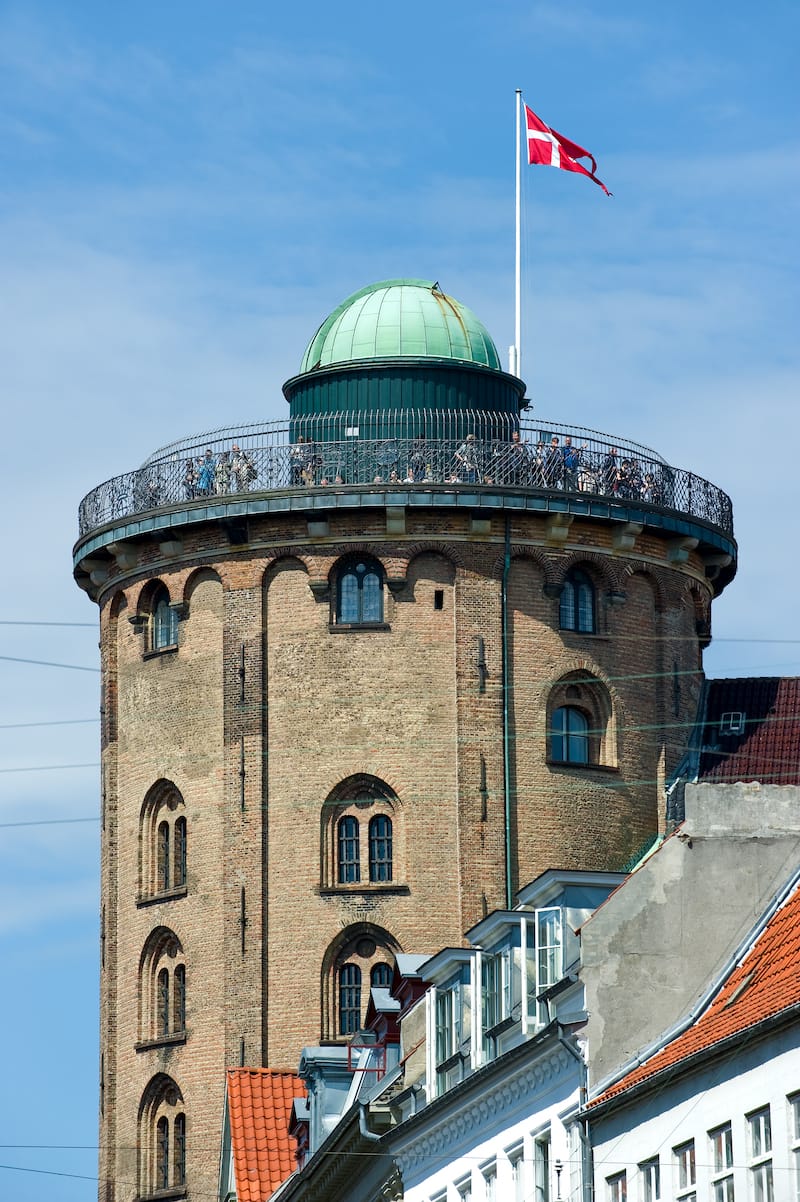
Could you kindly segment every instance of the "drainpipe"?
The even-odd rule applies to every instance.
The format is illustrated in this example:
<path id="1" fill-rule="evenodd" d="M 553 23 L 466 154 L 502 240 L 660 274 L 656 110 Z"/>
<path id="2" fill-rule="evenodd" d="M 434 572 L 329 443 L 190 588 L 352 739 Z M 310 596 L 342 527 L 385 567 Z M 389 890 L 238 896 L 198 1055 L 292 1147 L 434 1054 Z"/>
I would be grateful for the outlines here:
<path id="1" fill-rule="evenodd" d="M 582 1129 L 581 1144 L 582 1178 L 582 1192 L 584 1200 L 588 1202 L 594 1196 L 593 1189 L 593 1170 L 589 1137 L 588 1118 L 580 1118 Z M 563 1029 L 559 1023 L 557 1037 L 560 1044 L 580 1065 L 581 1079 L 579 1096 L 580 1100 L 579 1106 L 581 1111 L 585 1109 L 588 1093 L 588 1069 L 585 1058 L 572 1042 L 564 1037 Z"/>
<path id="2" fill-rule="evenodd" d="M 367 1127 L 366 1118 L 367 1106 L 363 1102 L 359 1106 L 359 1133 L 365 1139 L 372 1142 L 376 1142 L 380 1140 L 381 1136 L 373 1132 Z"/>
<path id="3" fill-rule="evenodd" d="M 510 732 L 509 709 L 510 679 L 508 633 L 508 580 L 510 569 L 510 540 L 511 536 L 510 515 L 505 515 L 505 536 L 504 559 L 501 590 L 501 636 L 502 658 L 503 722 L 503 768 L 506 890 L 506 910 L 512 909 L 511 795 L 510 772 Z"/>

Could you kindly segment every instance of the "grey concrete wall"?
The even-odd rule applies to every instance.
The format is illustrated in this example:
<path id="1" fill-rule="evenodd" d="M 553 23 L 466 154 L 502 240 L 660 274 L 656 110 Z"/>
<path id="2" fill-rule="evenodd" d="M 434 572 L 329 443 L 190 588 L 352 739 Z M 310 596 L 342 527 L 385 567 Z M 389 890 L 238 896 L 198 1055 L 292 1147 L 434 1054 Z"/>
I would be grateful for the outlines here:
<path id="1" fill-rule="evenodd" d="M 800 787 L 751 784 L 707 784 L 686 787 L 686 821 L 639 870 L 632 875 L 582 927 L 582 976 L 586 990 L 590 1088 L 629 1061 L 691 1011 L 770 902 L 800 864 Z"/>

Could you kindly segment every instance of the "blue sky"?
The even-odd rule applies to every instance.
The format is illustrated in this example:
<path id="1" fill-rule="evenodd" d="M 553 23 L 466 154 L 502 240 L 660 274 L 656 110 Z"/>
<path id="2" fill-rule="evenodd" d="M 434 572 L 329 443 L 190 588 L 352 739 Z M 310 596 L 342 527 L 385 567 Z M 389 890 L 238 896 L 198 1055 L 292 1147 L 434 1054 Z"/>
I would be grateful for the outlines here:
<path id="1" fill-rule="evenodd" d="M 794 604 L 799 583 L 794 505 L 798 388 L 797 314 L 800 159 L 796 73 L 797 5 L 771 0 L 757 10 L 743 3 L 495 3 L 320 4 L 211 3 L 26 3 L 0 5 L 0 357 L 7 428 L 3 496 L 6 588 L 0 614 L 0 655 L 78 667 L 0 661 L 0 823 L 90 818 L 91 822 L 4 828 L 0 842 L 0 927 L 6 987 L 0 1000 L 5 1068 L 0 1096 L 0 1194 L 25 1202 L 82 1202 L 95 1196 L 97 1045 L 98 665 L 94 608 L 70 581 L 77 503 L 95 483 L 137 464 L 162 442 L 222 425 L 284 416 L 281 382 L 293 374 L 319 321 L 347 295 L 369 282 L 401 276 L 432 278 L 478 313 L 504 353 L 513 336 L 513 111 L 515 86 L 545 121 L 593 151 L 614 199 L 575 175 L 542 168 L 525 170 L 523 374 L 538 414 L 651 444 L 673 463 L 708 477 L 732 495 L 741 556 L 739 577 L 715 608 L 709 675 L 800 673 Z M 82 623 L 86 626 L 16 626 L 15 621 Z"/>

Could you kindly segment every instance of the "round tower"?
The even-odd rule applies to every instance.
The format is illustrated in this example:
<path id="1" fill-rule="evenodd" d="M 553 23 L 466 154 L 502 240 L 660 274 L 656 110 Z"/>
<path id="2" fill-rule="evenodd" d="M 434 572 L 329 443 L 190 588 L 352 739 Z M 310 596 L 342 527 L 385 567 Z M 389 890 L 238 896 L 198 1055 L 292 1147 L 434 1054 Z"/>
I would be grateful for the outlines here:
<path id="1" fill-rule="evenodd" d="M 82 501 L 74 576 L 100 607 L 103 686 L 101 1064 L 101 1197 L 110 1201 L 216 1190 L 224 1067 L 241 1063 L 293 1069 L 303 1045 L 348 1039 L 361 1025 L 371 985 L 384 984 L 397 952 L 429 953 L 462 942 L 462 932 L 547 868 L 618 870 L 647 846 L 663 823 L 665 786 L 685 752 L 700 692 L 712 597 L 734 576 L 736 555 L 730 501 L 718 488 L 632 441 L 529 416 L 522 382 L 502 371 L 493 341 L 476 316 L 431 282 L 402 279 L 364 288 L 322 322 L 286 392 L 288 419 L 182 440 L 156 452 L 138 469 L 100 485 Z"/>

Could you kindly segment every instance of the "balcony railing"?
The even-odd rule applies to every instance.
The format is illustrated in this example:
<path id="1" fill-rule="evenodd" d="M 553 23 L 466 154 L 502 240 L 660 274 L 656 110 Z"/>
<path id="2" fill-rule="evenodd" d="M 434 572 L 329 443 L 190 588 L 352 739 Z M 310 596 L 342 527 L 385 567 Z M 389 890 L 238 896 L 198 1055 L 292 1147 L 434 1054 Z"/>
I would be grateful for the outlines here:
<path id="1" fill-rule="evenodd" d="M 104 482 L 86 496 L 79 507 L 80 537 L 106 524 L 149 511 L 186 505 L 205 499 L 289 489 L 313 489 L 355 485 L 421 488 L 431 485 L 509 487 L 540 492 L 560 491 L 655 506 L 710 523 L 728 535 L 733 535 L 732 502 L 722 490 L 693 473 L 669 466 L 657 453 L 641 445 L 585 429 L 543 421 L 509 424 L 507 430 L 480 422 L 476 414 L 475 434 L 455 436 L 445 427 L 437 427 L 437 437 L 361 438 L 357 428 L 337 420 L 336 430 L 322 430 L 320 420 L 231 428 L 175 443 L 150 457 L 142 467 Z M 460 429 L 469 428 L 461 414 Z M 331 432 L 344 435 L 330 441 Z"/>

